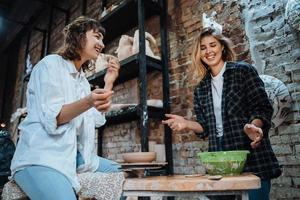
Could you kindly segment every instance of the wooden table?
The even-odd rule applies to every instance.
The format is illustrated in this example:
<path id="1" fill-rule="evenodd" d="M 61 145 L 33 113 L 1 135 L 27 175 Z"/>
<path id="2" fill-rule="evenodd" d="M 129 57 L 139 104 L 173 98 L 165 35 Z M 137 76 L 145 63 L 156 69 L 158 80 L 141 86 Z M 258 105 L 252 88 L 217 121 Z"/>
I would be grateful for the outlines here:
<path id="1" fill-rule="evenodd" d="M 250 174 L 244 174 L 237 176 L 224 177 L 219 180 L 212 180 L 208 179 L 208 176 L 188 177 L 184 175 L 162 176 L 156 176 L 140 178 L 127 178 L 123 186 L 124 196 L 140 196 L 144 197 L 149 196 L 197 196 L 201 199 L 207 199 L 205 195 L 241 195 L 243 200 L 248 200 L 248 190 L 260 188 L 260 178 L 254 175 Z"/>

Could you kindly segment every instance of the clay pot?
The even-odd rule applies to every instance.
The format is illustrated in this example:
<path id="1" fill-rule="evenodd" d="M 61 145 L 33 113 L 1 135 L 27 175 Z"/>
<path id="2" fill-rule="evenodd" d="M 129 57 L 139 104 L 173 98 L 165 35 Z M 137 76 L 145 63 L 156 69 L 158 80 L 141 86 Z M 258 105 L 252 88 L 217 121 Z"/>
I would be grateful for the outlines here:
<path id="1" fill-rule="evenodd" d="M 154 151 L 155 151 L 157 155 L 156 160 L 158 162 L 164 162 L 166 161 L 165 146 L 164 144 L 156 144 L 154 147 Z"/>
<path id="2" fill-rule="evenodd" d="M 148 143 L 150 153 L 151 152 L 155 152 L 155 149 L 156 141 L 149 141 Z"/>
<path id="3" fill-rule="evenodd" d="M 154 161 L 156 158 L 156 153 L 154 152 L 133 152 L 131 153 L 126 153 L 122 154 L 122 155 L 124 162 L 129 163 L 146 163 Z"/>

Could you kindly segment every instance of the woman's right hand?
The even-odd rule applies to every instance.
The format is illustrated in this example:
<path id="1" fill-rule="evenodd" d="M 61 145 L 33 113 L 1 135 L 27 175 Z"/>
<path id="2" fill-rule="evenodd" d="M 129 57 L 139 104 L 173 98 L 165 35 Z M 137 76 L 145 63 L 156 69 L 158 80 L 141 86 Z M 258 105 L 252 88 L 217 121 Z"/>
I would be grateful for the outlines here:
<path id="1" fill-rule="evenodd" d="M 260 145 L 261 141 L 263 138 L 263 132 L 261 128 L 256 126 L 253 124 L 246 124 L 244 127 L 244 131 L 252 141 L 251 143 L 251 147 L 254 149 L 258 147 Z"/>
<path id="2" fill-rule="evenodd" d="M 166 120 L 162 120 L 162 123 L 167 125 L 174 131 L 183 131 L 187 129 L 187 127 L 188 121 L 183 117 L 178 115 L 170 114 L 165 114 L 165 115 L 168 119 Z"/>
<path id="3" fill-rule="evenodd" d="M 114 91 L 110 90 L 97 88 L 93 90 L 90 95 L 87 96 L 87 99 L 90 106 L 94 107 L 99 111 L 104 112 L 108 111 L 111 105 L 111 99 L 113 92 Z"/>

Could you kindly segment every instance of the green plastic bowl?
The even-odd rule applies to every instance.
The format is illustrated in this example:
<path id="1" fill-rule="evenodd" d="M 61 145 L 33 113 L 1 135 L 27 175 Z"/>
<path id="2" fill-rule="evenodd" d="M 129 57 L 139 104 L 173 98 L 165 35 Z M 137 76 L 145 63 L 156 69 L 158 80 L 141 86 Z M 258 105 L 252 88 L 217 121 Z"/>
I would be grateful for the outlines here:
<path id="1" fill-rule="evenodd" d="M 207 152 L 202 152 L 197 154 L 198 157 L 202 163 L 205 167 L 206 171 L 209 175 L 223 175 L 227 176 L 234 175 L 240 175 L 243 170 L 243 168 L 247 158 L 247 154 L 251 152 L 246 150 L 242 150 L 240 151 L 229 151 Z"/>

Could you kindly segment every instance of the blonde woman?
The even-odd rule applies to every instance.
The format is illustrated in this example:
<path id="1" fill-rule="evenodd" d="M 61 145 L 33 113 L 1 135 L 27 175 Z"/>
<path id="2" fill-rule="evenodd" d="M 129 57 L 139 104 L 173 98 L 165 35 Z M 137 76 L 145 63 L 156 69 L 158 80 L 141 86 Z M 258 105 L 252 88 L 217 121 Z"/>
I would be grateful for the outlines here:
<path id="1" fill-rule="evenodd" d="M 250 150 L 244 171 L 248 172 L 252 172 L 261 178 L 262 182 L 262 186 L 260 189 L 251 191 L 249 194 L 251 200 L 262 200 L 269 199 L 270 183 L 270 179 L 280 176 L 281 172 L 278 162 L 272 150 L 268 136 L 268 132 L 271 126 L 272 108 L 265 91 L 263 82 L 259 77 L 254 67 L 244 62 L 234 62 L 235 57 L 232 49 L 230 40 L 221 34 L 218 34 L 213 28 L 205 28 L 201 33 L 197 39 L 192 56 L 192 68 L 200 78 L 200 82 L 196 87 L 194 91 L 194 109 L 197 117 L 197 121 L 191 121 L 177 115 L 167 114 L 167 119 L 162 122 L 167 125 L 174 131 L 187 131 L 191 130 L 200 136 L 204 137 L 208 136 L 209 142 L 209 151 L 242 150 Z"/>

